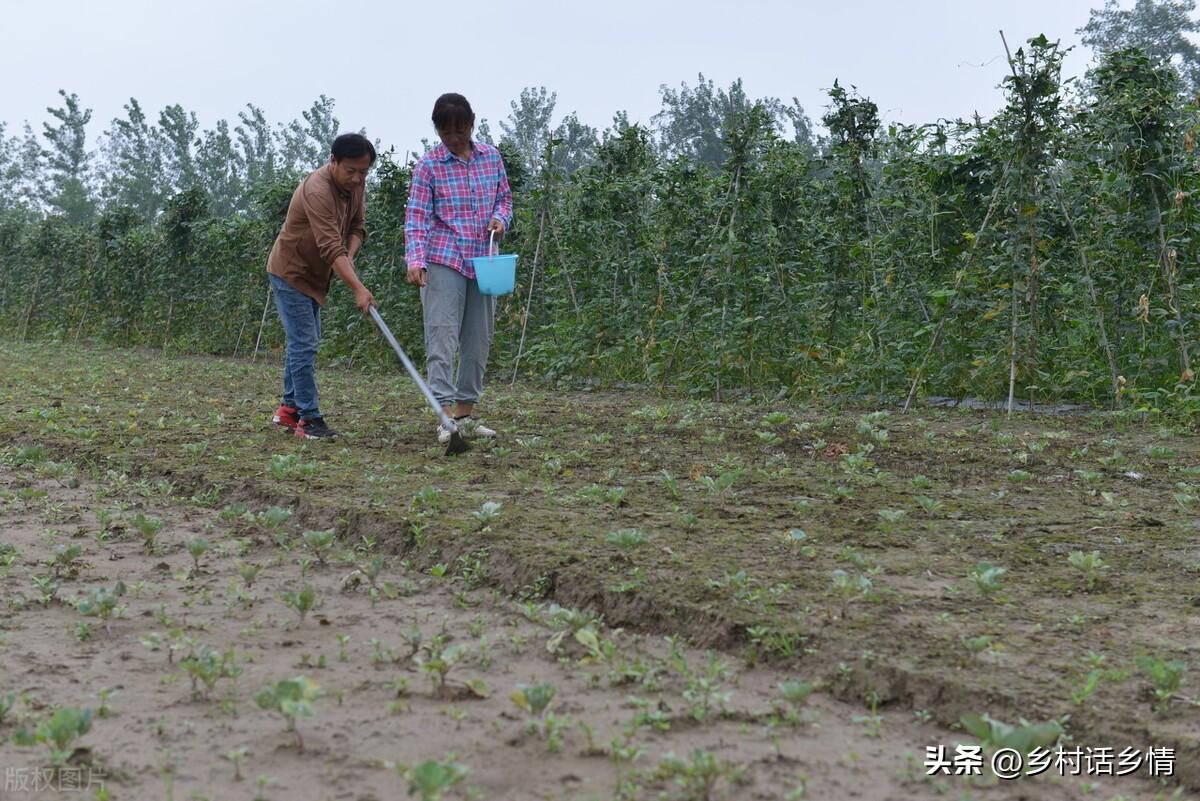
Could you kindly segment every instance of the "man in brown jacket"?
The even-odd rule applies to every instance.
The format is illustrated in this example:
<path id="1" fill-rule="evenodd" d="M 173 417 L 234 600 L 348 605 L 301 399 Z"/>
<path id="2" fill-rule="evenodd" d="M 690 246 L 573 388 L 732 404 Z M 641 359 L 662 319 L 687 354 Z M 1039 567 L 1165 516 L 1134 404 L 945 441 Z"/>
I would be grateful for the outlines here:
<path id="1" fill-rule="evenodd" d="M 309 174 L 292 195 L 285 221 L 268 258 L 267 269 L 286 337 L 283 398 L 272 422 L 305 439 L 322 439 L 337 436 L 326 424 L 319 409 L 315 372 L 315 361 L 321 334 L 320 311 L 325 302 L 334 273 L 353 290 L 358 308 L 365 314 L 377 302 L 356 275 L 353 260 L 366 236 L 364 221 L 366 176 L 377 157 L 372 143 L 360 134 L 342 134 L 333 141 L 329 163 Z"/>

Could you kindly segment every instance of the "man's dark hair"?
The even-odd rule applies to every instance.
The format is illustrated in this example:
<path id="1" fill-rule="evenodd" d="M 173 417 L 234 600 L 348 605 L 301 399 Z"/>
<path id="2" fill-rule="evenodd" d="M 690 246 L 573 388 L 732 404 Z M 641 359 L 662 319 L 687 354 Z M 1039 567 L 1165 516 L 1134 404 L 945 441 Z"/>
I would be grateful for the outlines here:
<path id="1" fill-rule="evenodd" d="M 432 115 L 432 121 L 436 129 L 440 131 L 449 131 L 472 127 L 475 121 L 475 116 L 468 101 L 463 95 L 455 93 L 447 93 L 442 95 L 436 100 Z"/>
<path id="2" fill-rule="evenodd" d="M 347 133 L 338 136 L 334 141 L 331 148 L 332 157 L 337 161 L 345 159 L 357 159 L 369 154 L 371 165 L 375 163 L 377 155 L 374 147 L 370 140 L 361 134 L 355 133 Z"/>

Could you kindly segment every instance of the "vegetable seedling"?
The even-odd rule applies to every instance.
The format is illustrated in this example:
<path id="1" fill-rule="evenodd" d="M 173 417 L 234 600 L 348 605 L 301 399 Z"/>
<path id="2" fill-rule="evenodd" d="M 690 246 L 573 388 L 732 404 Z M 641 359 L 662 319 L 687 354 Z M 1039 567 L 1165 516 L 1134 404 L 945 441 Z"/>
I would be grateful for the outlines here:
<path id="1" fill-rule="evenodd" d="M 163 521 L 155 517 L 148 517 L 139 512 L 130 521 L 133 526 L 142 536 L 144 549 L 147 554 L 153 554 L 157 536 L 163 527 Z"/>
<path id="2" fill-rule="evenodd" d="M 992 565 L 986 562 L 979 562 L 970 572 L 969 577 L 983 595 L 990 597 L 1003 588 L 1003 578 L 1007 572 L 1006 568 Z"/>
<path id="3" fill-rule="evenodd" d="M 435 511 L 440 508 L 441 490 L 433 486 L 425 486 L 415 494 L 412 504 L 413 509 L 418 507 L 430 511 Z"/>
<path id="4" fill-rule="evenodd" d="M 1179 660 L 1165 660 L 1159 657 L 1149 656 L 1142 656 L 1136 660 L 1137 667 L 1150 678 L 1154 688 L 1155 699 L 1162 708 L 1168 705 L 1173 695 L 1178 691 L 1188 664 Z"/>
<path id="5" fill-rule="evenodd" d="M 256 694 L 255 701 L 260 708 L 280 713 L 286 721 L 286 731 L 295 733 L 298 750 L 303 751 L 303 741 L 295 721 L 301 717 L 308 718 L 316 714 L 312 703 L 319 698 L 321 693 L 319 686 L 305 677 L 299 676 L 294 678 L 279 681 Z"/>
<path id="6" fill-rule="evenodd" d="M 8 543 L 4 543 L 0 542 L 0 568 L 6 569 L 12 565 L 20 555 L 15 546 Z"/>
<path id="7" fill-rule="evenodd" d="M 988 650 L 993 645 L 993 638 L 987 634 L 974 637 L 963 637 L 962 641 L 967 650 L 972 656 L 976 656 Z"/>
<path id="8" fill-rule="evenodd" d="M 721 690 L 722 683 L 730 677 L 732 672 L 710 652 L 704 672 L 692 672 L 686 668 L 686 662 L 683 663 L 686 680 L 682 695 L 689 704 L 689 715 L 698 722 L 705 720 L 715 709 L 723 713 L 731 696 L 730 692 Z"/>
<path id="9" fill-rule="evenodd" d="M 421 801 L 441 801 L 447 792 L 462 781 L 469 772 L 469 767 L 453 761 L 453 757 L 449 757 L 446 762 L 428 760 L 410 768 L 403 766 L 396 766 L 397 771 L 409 781 L 408 791 L 410 796 L 419 794 Z"/>
<path id="10" fill-rule="evenodd" d="M 510 695 L 510 700 L 522 710 L 534 716 L 541 716 L 556 694 L 556 687 L 552 684 L 543 682 L 534 684 L 518 684 L 515 690 Z"/>
<path id="11" fill-rule="evenodd" d="M 46 565 L 52 569 L 54 578 L 59 578 L 65 572 L 70 575 L 76 575 L 79 570 L 78 560 L 82 553 L 82 547 L 77 544 L 72 543 L 58 545 L 55 549 L 52 557 L 46 561 Z"/>
<path id="12" fill-rule="evenodd" d="M 865 599 L 870 598 L 873 590 L 873 581 L 865 574 L 852 575 L 841 569 L 837 569 L 831 572 L 832 587 L 841 602 L 840 618 L 845 618 L 850 604 L 857 599 Z"/>
<path id="13" fill-rule="evenodd" d="M 196 576 L 200 574 L 200 558 L 209 550 L 209 543 L 207 539 L 200 537 L 196 537 L 189 540 L 186 545 L 187 549 L 193 560 L 193 568 L 188 577 Z"/>
<path id="14" fill-rule="evenodd" d="M 926 514 L 932 515 L 939 511 L 943 506 L 942 502 L 924 495 L 920 495 L 916 497 L 917 503 Z"/>
<path id="15" fill-rule="evenodd" d="M 818 687 L 817 683 L 798 680 L 791 680 L 778 683 L 778 688 L 781 695 L 788 705 L 785 716 L 789 723 L 797 724 L 803 721 L 800 710 L 806 704 L 807 700 Z"/>
<path id="16" fill-rule="evenodd" d="M 237 570 L 247 589 L 251 587 L 259 574 L 263 568 L 261 564 L 242 561 L 237 562 Z"/>
<path id="17" fill-rule="evenodd" d="M 560 630 L 549 638 L 545 648 L 551 653 L 557 653 L 566 637 L 571 636 L 594 655 L 598 657 L 599 643 L 597 628 L 603 623 L 600 618 L 588 612 L 562 607 L 556 604 L 550 604 L 545 608 L 547 623 Z"/>
<path id="18" fill-rule="evenodd" d="M 477 511 L 472 512 L 472 516 L 481 524 L 481 527 L 486 527 L 498 518 L 502 504 L 494 501 L 488 501 L 483 503 Z"/>
<path id="19" fill-rule="evenodd" d="M 460 660 L 464 652 L 464 648 L 459 645 L 445 646 L 445 640 L 441 634 L 435 636 L 423 647 L 422 652 L 416 655 L 415 660 L 421 670 L 430 676 L 436 694 L 442 694 L 445 690 L 447 675 Z"/>
<path id="20" fill-rule="evenodd" d="M 4 695 L 0 695 L 0 723 L 3 723 L 5 716 L 11 711 L 15 704 L 16 698 L 16 693 L 11 691 Z"/>
<path id="21" fill-rule="evenodd" d="M 1069 554 L 1068 560 L 1071 565 L 1080 571 L 1088 588 L 1094 588 L 1104 573 L 1109 570 L 1109 565 L 1103 561 L 1098 551 L 1094 550 L 1088 553 L 1080 551 L 1075 551 Z"/>
<path id="22" fill-rule="evenodd" d="M 278 529 L 292 517 L 292 510 L 276 506 L 273 506 L 253 516 L 254 522 L 263 529 L 270 530 L 274 530 Z"/>
<path id="23" fill-rule="evenodd" d="M 649 538 L 645 532 L 639 529 L 633 528 L 626 528 L 610 531 L 606 536 L 606 541 L 617 546 L 623 550 L 632 550 L 646 543 Z"/>
<path id="24" fill-rule="evenodd" d="M 300 623 L 303 623 L 308 613 L 318 606 L 319 602 L 315 592 L 311 585 L 305 585 L 301 591 L 286 591 L 282 594 L 282 598 L 286 605 L 295 610 L 300 615 Z"/>
<path id="25" fill-rule="evenodd" d="M 306 531 L 301 535 L 305 544 L 313 553 L 322 566 L 326 566 L 326 556 L 336 542 L 336 533 L 334 528 L 324 530 L 314 530 Z"/>
<path id="26" fill-rule="evenodd" d="M 713 797 L 719 782 L 724 778 L 733 783 L 740 777 L 742 770 L 726 762 L 720 761 L 714 754 L 698 748 L 693 750 L 686 760 L 669 753 L 663 757 L 656 769 L 654 776 L 661 780 L 671 780 L 682 789 L 685 798 L 708 799 Z"/>
<path id="27" fill-rule="evenodd" d="M 126 592 L 126 587 L 122 581 L 118 581 L 111 591 L 103 588 L 96 588 L 88 595 L 76 600 L 75 605 L 77 611 L 87 617 L 99 617 L 104 624 L 106 632 L 111 634 L 110 619 L 120 615 L 122 607 L 118 606 L 119 600 Z"/>
<path id="28" fill-rule="evenodd" d="M 243 778 L 240 771 L 241 760 L 249 753 L 249 749 L 245 747 L 239 747 L 226 752 L 221 756 L 233 763 L 234 769 L 233 781 L 242 781 Z"/>
<path id="29" fill-rule="evenodd" d="M 237 662 L 233 648 L 220 652 L 206 644 L 202 646 L 180 662 L 180 667 L 191 677 L 193 696 L 209 699 L 217 682 L 223 678 L 236 679 L 244 670 Z M 198 691 L 198 682 L 204 685 L 203 693 Z"/>
<path id="30" fill-rule="evenodd" d="M 1036 748 L 1052 748 L 1065 731 L 1062 726 L 1056 719 L 1036 724 L 1021 718 L 1017 725 L 1008 724 L 984 714 L 972 714 L 961 716 L 960 721 L 966 731 L 980 740 L 984 747 L 997 749 L 1010 748 L 1027 755 Z"/>
<path id="31" fill-rule="evenodd" d="M 39 745 L 45 745 L 49 751 L 50 763 L 55 766 L 64 765 L 73 753 L 72 742 L 82 737 L 90 730 L 93 713 L 92 709 L 82 709 L 71 707 L 64 707 L 56 710 L 53 714 L 37 723 L 33 730 L 23 728 L 16 731 L 13 736 L 13 740 L 18 746 L 29 747 Z"/>

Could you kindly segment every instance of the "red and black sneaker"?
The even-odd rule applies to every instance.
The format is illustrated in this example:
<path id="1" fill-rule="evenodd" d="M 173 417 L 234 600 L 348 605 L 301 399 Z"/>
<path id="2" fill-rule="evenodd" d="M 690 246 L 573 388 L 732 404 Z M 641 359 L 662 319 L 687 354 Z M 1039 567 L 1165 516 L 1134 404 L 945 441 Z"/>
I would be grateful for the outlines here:
<path id="1" fill-rule="evenodd" d="M 299 409 L 281 404 L 273 415 L 272 421 L 275 425 L 293 432 L 299 424 Z"/>
<path id="2" fill-rule="evenodd" d="M 310 419 L 301 419 L 294 429 L 294 435 L 299 438 L 310 439 L 329 439 L 337 436 L 337 433 L 328 427 L 322 417 L 318 417 Z"/>

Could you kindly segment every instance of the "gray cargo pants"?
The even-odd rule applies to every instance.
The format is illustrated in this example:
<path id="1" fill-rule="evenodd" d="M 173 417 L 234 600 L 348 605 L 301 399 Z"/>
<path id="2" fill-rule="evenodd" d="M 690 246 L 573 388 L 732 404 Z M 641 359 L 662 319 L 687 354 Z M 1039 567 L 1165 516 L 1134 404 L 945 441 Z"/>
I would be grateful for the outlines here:
<path id="1" fill-rule="evenodd" d="M 455 402 L 474 403 L 478 401 L 483 387 L 484 374 L 494 331 L 495 297 L 480 294 L 476 280 L 467 278 L 457 271 L 444 265 L 428 263 L 426 286 L 420 290 L 423 313 L 427 380 L 436 399 L 443 406 L 450 406 Z M 456 354 L 458 358 L 457 375 L 454 371 Z"/>

